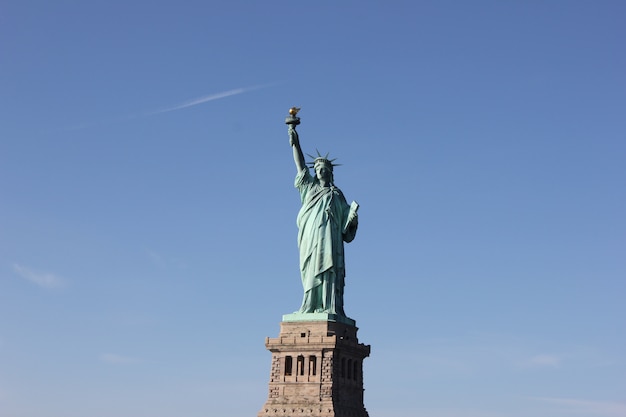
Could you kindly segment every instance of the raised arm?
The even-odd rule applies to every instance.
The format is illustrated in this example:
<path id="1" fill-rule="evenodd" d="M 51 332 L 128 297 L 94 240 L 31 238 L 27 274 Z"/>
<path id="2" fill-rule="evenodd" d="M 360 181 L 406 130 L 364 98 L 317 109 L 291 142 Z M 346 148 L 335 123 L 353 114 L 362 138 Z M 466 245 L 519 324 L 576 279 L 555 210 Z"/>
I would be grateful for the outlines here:
<path id="1" fill-rule="evenodd" d="M 299 138 L 298 134 L 293 125 L 289 125 L 288 131 L 290 139 L 290 145 L 292 146 L 295 165 L 298 173 L 307 167 L 306 166 L 305 159 L 299 142 Z"/>

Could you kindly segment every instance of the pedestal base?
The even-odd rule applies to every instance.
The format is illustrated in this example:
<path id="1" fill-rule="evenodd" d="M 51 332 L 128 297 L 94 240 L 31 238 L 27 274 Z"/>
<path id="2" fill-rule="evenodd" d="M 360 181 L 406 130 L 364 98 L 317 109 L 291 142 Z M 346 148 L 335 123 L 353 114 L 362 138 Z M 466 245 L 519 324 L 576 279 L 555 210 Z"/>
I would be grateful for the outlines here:
<path id="1" fill-rule="evenodd" d="M 266 338 L 266 348 L 272 352 L 272 363 L 270 377 L 268 399 L 257 417 L 369 417 L 363 403 L 363 359 L 370 355 L 370 346 L 358 343 L 356 326 L 336 321 L 282 321 L 279 338 Z M 305 314 L 295 314 L 301 317 Z"/>

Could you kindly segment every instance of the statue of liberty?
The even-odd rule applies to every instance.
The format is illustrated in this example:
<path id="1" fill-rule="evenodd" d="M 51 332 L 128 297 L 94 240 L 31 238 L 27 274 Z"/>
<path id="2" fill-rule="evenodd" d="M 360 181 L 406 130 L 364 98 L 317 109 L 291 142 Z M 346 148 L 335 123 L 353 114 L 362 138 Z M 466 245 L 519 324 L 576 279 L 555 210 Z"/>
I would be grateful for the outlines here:
<path id="1" fill-rule="evenodd" d="M 310 173 L 303 154 L 295 127 L 301 121 L 296 115 L 299 109 L 292 108 L 286 122 L 289 126 L 288 130 L 297 172 L 295 186 L 300 194 L 302 205 L 297 217 L 298 235 L 298 244 L 300 255 L 300 267 L 304 293 L 301 308 L 295 313 L 326 313 L 345 317 L 343 302 L 345 271 L 344 248 L 343 243 L 352 241 L 355 237 L 358 225 L 357 202 L 348 205 L 342 192 L 334 184 L 333 171 L 334 161 L 320 155 L 308 164 L 314 169 L 314 176 Z"/>

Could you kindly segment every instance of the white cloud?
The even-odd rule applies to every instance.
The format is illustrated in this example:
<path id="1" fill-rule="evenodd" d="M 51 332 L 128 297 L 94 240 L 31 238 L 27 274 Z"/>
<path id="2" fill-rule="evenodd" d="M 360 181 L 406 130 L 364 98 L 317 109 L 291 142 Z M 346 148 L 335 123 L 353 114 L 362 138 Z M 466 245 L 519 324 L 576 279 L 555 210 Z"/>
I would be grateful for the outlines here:
<path id="1" fill-rule="evenodd" d="M 238 88 L 222 92 L 204 96 L 193 99 L 187 101 L 174 106 L 159 110 L 147 113 L 146 115 L 152 115 L 178 110 L 197 105 L 211 101 L 236 95 L 240 94 L 257 89 L 265 87 L 267 85 L 261 85 L 257 86 L 244 88 Z"/>
<path id="2" fill-rule="evenodd" d="M 136 114 L 121 118 L 118 122 L 169 112 L 194 106 L 215 100 L 232 96 L 275 85 L 275 83 L 270 84 L 266 84 L 249 87 L 244 87 L 207 95 L 192 99 L 176 105 L 158 110 L 146 112 L 142 114 Z M 107 124 L 107 122 L 102 122 L 98 123 L 79 123 L 64 129 L 67 130 L 78 130 L 97 126 Z"/>
<path id="3" fill-rule="evenodd" d="M 167 258 L 151 250 L 146 249 L 146 253 L 154 265 L 160 268 L 173 267 L 179 269 L 187 269 L 187 264 L 184 259 L 176 258 Z"/>
<path id="4" fill-rule="evenodd" d="M 369 407 L 366 406 L 370 415 L 375 415 L 387 417 L 405 417 L 409 416 L 414 417 L 531 417 L 523 410 L 517 410 L 515 409 L 503 411 L 498 411 L 479 409 L 457 408 L 442 408 L 438 409 L 428 408 L 405 408 L 383 409 L 377 409 Z"/>
<path id="5" fill-rule="evenodd" d="M 64 280 L 57 276 L 51 273 L 35 271 L 29 268 L 16 264 L 12 265 L 14 270 L 20 277 L 40 286 L 46 288 L 54 288 L 59 287 L 64 285 Z"/>
<path id="6" fill-rule="evenodd" d="M 540 354 L 532 357 L 527 360 L 526 365 L 530 366 L 543 367 L 559 367 L 561 363 L 562 359 L 558 356 L 550 354 Z"/>
<path id="7" fill-rule="evenodd" d="M 149 257 L 153 263 L 160 267 L 163 266 L 164 262 L 162 256 L 161 256 L 155 252 L 148 249 L 147 248 L 146 252 Z"/>
<path id="8" fill-rule="evenodd" d="M 107 353 L 103 353 L 105 354 L 101 354 L 99 358 L 101 361 L 113 364 L 125 364 L 134 363 L 138 362 L 138 359 L 130 357 L 115 354 Z"/>
<path id="9" fill-rule="evenodd" d="M 563 398 L 537 397 L 536 400 L 537 400 L 567 407 L 572 413 L 583 413 L 586 415 L 592 415 L 596 417 L 626 417 L 626 403 L 593 401 L 577 399 Z"/>
<path id="10" fill-rule="evenodd" d="M 367 407 L 371 415 L 376 415 L 388 417 L 403 417 L 407 416 L 418 417 L 524 417 L 547 416 L 554 417 L 558 416 L 565 417 L 626 417 L 626 403 L 594 401 L 579 399 L 542 397 L 519 398 L 522 402 L 515 400 L 498 408 L 483 409 L 463 407 L 438 408 L 416 407 L 405 407 L 399 406 L 392 409 L 377 409 L 373 407 Z M 537 407 L 536 400 L 544 404 Z"/>

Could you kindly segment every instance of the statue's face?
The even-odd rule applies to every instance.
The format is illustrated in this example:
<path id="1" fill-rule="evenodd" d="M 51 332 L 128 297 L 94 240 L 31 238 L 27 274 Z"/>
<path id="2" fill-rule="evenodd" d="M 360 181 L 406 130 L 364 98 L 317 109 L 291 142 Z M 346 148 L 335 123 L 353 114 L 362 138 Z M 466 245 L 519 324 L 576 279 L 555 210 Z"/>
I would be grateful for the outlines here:
<path id="1" fill-rule="evenodd" d="M 330 168 L 326 165 L 324 164 L 320 164 L 315 167 L 315 170 L 317 178 L 321 181 L 330 182 L 332 177 L 332 172 Z"/>

